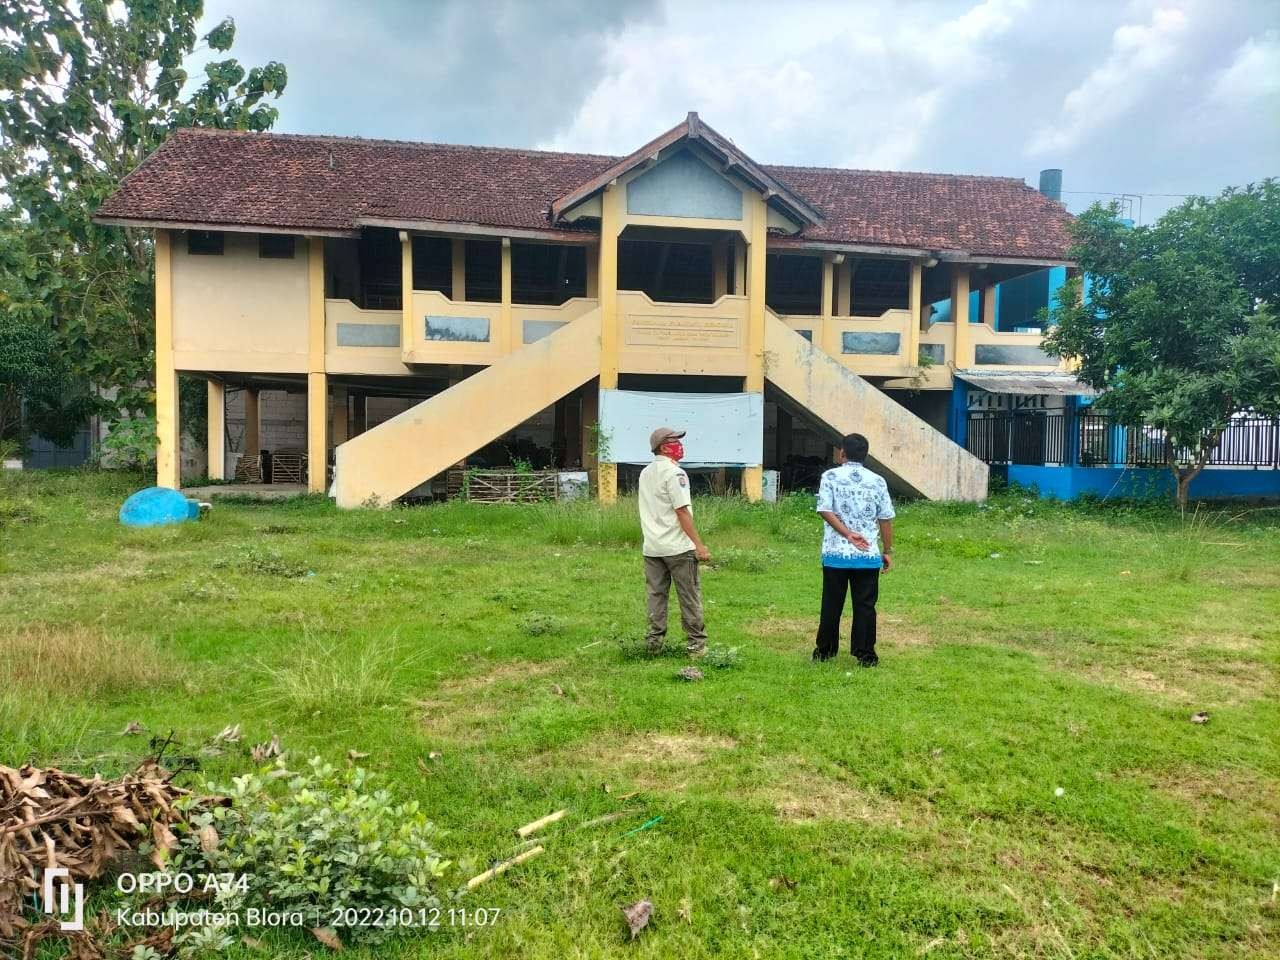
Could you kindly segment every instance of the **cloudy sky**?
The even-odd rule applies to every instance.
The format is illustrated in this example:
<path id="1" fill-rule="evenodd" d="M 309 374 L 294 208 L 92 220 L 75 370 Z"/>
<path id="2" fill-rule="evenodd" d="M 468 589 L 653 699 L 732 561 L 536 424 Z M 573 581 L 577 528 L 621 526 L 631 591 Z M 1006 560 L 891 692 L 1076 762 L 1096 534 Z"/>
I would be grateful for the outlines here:
<path id="1" fill-rule="evenodd" d="M 1178 201 L 1160 194 L 1215 193 L 1225 186 L 1280 174 L 1280 4 L 1274 0 L 790 0 L 786 2 L 659 0 L 419 0 L 205 0 L 208 26 L 230 14 L 238 25 L 235 52 L 247 66 L 278 58 L 290 72 L 278 130 L 615 153 L 631 151 L 693 110 L 760 162 L 1021 176 L 1033 185 L 1044 167 L 1064 168 L 1064 190 L 1142 193 L 1144 221 Z M 1064 198 L 1074 211 L 1103 196 L 1071 191 Z"/>

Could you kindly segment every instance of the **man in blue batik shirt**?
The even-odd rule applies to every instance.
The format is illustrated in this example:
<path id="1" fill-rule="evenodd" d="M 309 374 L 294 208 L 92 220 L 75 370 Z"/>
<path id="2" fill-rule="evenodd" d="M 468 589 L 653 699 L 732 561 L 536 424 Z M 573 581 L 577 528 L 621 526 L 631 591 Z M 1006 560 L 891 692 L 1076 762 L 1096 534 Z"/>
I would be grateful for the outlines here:
<path id="1" fill-rule="evenodd" d="M 852 592 L 851 651 L 861 666 L 876 666 L 876 605 L 880 572 L 891 570 L 893 508 L 884 479 L 864 466 L 870 445 L 860 433 L 844 436 L 836 467 L 823 473 L 815 509 L 825 522 L 822 549 L 823 584 L 820 622 L 813 659 L 820 662 L 835 657 L 839 649 L 839 630 L 846 592 Z"/>

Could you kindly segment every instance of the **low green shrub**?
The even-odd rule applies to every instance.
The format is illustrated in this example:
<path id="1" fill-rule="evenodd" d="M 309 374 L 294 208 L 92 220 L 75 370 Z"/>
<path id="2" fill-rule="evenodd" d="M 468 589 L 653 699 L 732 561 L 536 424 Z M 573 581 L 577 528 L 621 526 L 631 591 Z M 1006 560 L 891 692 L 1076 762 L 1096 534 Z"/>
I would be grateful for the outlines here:
<path id="1" fill-rule="evenodd" d="M 543 636 L 563 632 L 566 626 L 566 621 L 561 617 L 555 615 L 538 612 L 532 612 L 522 619 L 520 625 L 523 632 L 530 636 Z"/>
<path id="2" fill-rule="evenodd" d="M 304 576 L 308 573 L 307 565 L 283 556 L 277 551 L 252 545 L 244 548 L 232 558 L 219 561 L 213 565 L 220 567 L 231 567 L 247 574 L 295 579 Z"/>
<path id="3" fill-rule="evenodd" d="M 705 666 L 718 669 L 728 669 L 738 667 L 741 663 L 741 656 L 739 647 L 730 647 L 718 644 L 712 644 L 707 647 L 701 661 Z"/>
<path id="4" fill-rule="evenodd" d="M 434 846 L 441 834 L 415 801 L 398 802 L 378 784 L 375 776 L 357 767 L 339 769 L 314 757 L 304 772 L 290 773 L 283 764 L 234 778 L 230 785 L 206 783 L 202 790 L 229 799 L 229 805 L 193 809 L 189 831 L 180 841 L 179 869 L 244 876 L 247 882 L 226 894 L 222 909 L 257 909 L 303 914 L 309 927 L 337 927 L 344 939 L 373 942 L 387 938 L 398 926 L 376 920 L 394 910 L 420 924 L 424 913 L 440 907 L 450 863 Z M 367 925 L 350 925 L 335 917 L 374 917 Z M 216 843 L 209 843 L 208 827 L 217 832 Z"/>

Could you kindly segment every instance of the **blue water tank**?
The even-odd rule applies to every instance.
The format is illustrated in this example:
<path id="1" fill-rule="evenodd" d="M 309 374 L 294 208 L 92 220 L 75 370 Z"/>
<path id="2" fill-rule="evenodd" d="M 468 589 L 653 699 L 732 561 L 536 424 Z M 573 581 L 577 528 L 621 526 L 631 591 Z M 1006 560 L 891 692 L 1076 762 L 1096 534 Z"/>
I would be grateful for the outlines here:
<path id="1" fill-rule="evenodd" d="M 199 504 L 185 497 L 177 490 L 159 487 L 151 487 L 139 491 L 129 497 L 121 507 L 119 517 L 122 524 L 132 527 L 150 527 L 178 523 L 199 518 Z"/>

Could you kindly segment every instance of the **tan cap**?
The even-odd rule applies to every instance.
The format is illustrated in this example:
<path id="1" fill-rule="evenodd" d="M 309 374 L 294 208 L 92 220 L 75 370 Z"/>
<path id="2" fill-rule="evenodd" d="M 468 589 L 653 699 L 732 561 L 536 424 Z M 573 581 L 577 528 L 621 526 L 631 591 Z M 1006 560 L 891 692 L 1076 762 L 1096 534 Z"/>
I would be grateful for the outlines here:
<path id="1" fill-rule="evenodd" d="M 657 453 L 660 447 L 669 440 L 685 438 L 686 433 L 682 431 L 677 431 L 669 427 L 659 427 L 652 432 L 650 436 L 650 446 L 652 452 Z"/>

